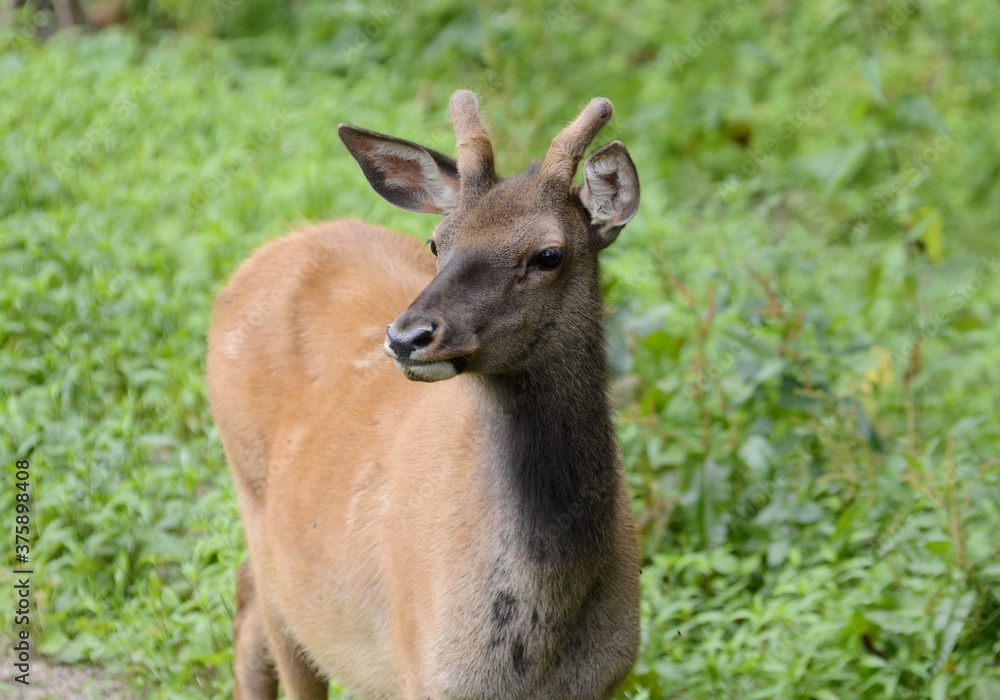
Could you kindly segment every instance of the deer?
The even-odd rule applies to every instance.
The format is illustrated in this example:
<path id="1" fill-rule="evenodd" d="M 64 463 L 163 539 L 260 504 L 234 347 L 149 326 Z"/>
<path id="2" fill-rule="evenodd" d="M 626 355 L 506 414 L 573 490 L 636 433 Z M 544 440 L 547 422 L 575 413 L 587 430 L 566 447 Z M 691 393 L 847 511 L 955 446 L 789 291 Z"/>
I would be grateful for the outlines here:
<path id="1" fill-rule="evenodd" d="M 638 653 L 640 585 L 637 534 L 612 411 L 598 258 L 638 210 L 639 177 L 626 147 L 617 139 L 589 153 L 580 185 L 573 179 L 586 150 L 614 112 L 610 100 L 595 97 L 553 140 L 543 160 L 517 176 L 499 177 L 475 93 L 460 89 L 448 103 L 457 141 L 456 159 L 405 140 L 343 123 L 337 133 L 373 189 L 391 204 L 413 212 L 441 215 L 428 243 L 353 219 L 306 225 L 262 245 L 237 270 L 217 298 L 208 338 L 206 370 L 211 409 L 235 484 L 249 555 L 237 572 L 233 641 L 234 698 L 276 699 L 279 682 L 292 700 L 326 699 L 331 678 L 367 699 L 599 699 L 611 697 L 630 672 Z"/>

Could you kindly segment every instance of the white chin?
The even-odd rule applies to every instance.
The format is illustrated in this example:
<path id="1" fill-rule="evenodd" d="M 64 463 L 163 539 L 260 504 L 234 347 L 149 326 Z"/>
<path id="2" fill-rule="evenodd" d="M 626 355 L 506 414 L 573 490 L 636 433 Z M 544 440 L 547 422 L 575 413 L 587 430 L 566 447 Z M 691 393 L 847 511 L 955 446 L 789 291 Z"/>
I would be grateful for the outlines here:
<path id="1" fill-rule="evenodd" d="M 416 381 L 432 382 L 446 380 L 456 376 L 457 372 L 452 362 L 448 361 L 443 361 L 424 363 L 409 363 L 405 364 L 398 361 L 394 360 L 395 367 L 409 379 Z"/>

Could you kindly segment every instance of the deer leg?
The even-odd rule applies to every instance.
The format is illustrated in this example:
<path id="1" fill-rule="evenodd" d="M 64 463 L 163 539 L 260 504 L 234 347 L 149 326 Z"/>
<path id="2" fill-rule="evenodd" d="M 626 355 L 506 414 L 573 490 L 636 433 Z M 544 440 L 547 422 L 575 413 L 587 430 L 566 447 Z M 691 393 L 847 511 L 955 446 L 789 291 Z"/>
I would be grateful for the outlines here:
<path id="1" fill-rule="evenodd" d="M 278 616 L 269 611 L 264 611 L 263 620 L 265 624 L 270 651 L 276 665 L 281 684 L 288 700 L 328 700 L 328 681 L 318 674 L 304 653 L 300 645 L 288 632 Z"/>
<path id="2" fill-rule="evenodd" d="M 236 595 L 236 612 L 234 618 L 234 700 L 277 700 L 278 675 L 271 656 L 262 612 L 257 597 L 250 562 L 246 561 L 240 567 L 237 574 Z"/>

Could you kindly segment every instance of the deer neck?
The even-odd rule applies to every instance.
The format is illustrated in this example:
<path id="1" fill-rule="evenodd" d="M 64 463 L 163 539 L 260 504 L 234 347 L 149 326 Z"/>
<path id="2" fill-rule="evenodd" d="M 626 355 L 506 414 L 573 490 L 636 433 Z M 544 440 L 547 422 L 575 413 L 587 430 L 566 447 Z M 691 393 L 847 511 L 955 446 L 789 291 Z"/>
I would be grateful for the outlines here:
<path id="1" fill-rule="evenodd" d="M 550 565 L 592 562 L 606 550 L 616 530 L 613 526 L 620 482 L 614 425 L 606 390 L 608 370 L 600 315 L 573 320 L 574 337 L 561 344 L 564 350 L 524 372 L 486 377 L 482 379 L 483 462 L 491 495 L 507 537 L 518 541 L 529 560 Z"/>

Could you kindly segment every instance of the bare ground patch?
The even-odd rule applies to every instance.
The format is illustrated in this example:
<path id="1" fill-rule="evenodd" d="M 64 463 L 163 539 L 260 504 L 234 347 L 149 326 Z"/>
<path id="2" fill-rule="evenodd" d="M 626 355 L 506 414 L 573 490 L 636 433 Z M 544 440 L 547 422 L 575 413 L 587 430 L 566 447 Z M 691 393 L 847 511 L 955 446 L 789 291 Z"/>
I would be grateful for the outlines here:
<path id="1" fill-rule="evenodd" d="M 10 652 L 9 645 L 5 644 L 0 651 L 0 696 L 17 700 L 132 700 L 136 697 L 121 683 L 112 678 L 108 678 L 104 670 L 93 666 L 72 666 L 61 664 L 33 653 L 30 663 L 30 685 L 26 686 L 13 680 L 20 672 L 14 666 L 15 661 Z"/>

